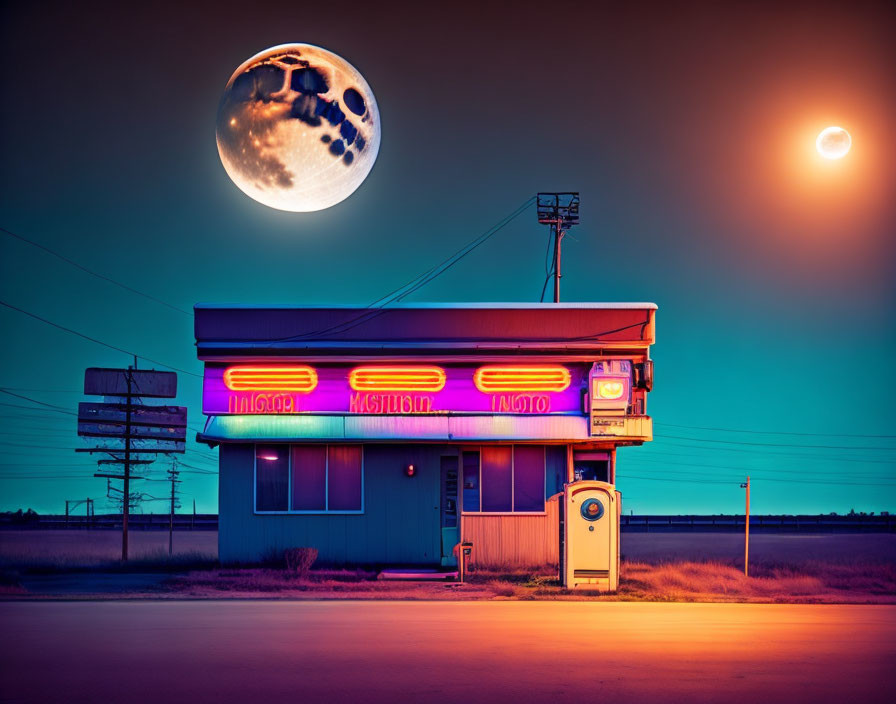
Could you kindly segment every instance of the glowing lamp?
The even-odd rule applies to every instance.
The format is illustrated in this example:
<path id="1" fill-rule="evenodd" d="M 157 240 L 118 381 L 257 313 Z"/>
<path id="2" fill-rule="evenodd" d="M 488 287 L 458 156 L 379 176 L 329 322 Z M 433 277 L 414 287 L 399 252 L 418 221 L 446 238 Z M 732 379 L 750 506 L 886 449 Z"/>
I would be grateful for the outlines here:
<path id="1" fill-rule="evenodd" d="M 627 390 L 625 381 L 622 379 L 606 378 L 608 379 L 595 379 L 594 398 L 601 400 L 615 400 L 623 398 L 626 394 Z"/>
<path id="2" fill-rule="evenodd" d="M 514 365 L 492 365 L 478 368 L 474 374 L 474 383 L 477 389 L 486 393 L 550 392 L 560 392 L 569 387 L 571 380 L 569 370 L 559 365 L 520 366 Z"/>
<path id="3" fill-rule="evenodd" d="M 407 477 L 411 477 L 415 476 L 416 472 L 416 467 L 412 464 L 408 464 L 405 468 L 405 473 Z"/>
<path id="4" fill-rule="evenodd" d="M 443 368 L 432 366 L 381 367 L 373 366 L 355 367 L 349 374 L 349 384 L 353 390 L 361 392 L 438 392 L 444 388 L 446 380 L 446 374 Z"/>
<path id="5" fill-rule="evenodd" d="M 259 454 L 257 458 L 267 461 L 276 461 L 279 459 L 277 455 L 272 453 L 266 454 Z"/>
<path id="6" fill-rule="evenodd" d="M 229 367 L 225 370 L 223 378 L 225 386 L 232 391 L 259 391 L 305 393 L 313 391 L 318 383 L 318 377 L 316 372 L 312 367 L 300 365 L 256 366 L 239 365 Z"/>

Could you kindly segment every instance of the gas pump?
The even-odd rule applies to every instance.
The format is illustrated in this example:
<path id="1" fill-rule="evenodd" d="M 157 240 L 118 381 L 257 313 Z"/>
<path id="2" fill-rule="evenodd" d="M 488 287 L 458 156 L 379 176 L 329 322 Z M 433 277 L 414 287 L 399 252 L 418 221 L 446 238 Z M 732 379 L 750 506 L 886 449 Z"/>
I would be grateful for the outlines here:
<path id="1" fill-rule="evenodd" d="M 617 591 L 619 578 L 619 531 L 621 511 L 621 495 L 612 484 L 598 481 L 579 481 L 566 484 L 561 506 L 560 547 L 560 579 L 565 588 L 586 588 L 604 592 Z"/>

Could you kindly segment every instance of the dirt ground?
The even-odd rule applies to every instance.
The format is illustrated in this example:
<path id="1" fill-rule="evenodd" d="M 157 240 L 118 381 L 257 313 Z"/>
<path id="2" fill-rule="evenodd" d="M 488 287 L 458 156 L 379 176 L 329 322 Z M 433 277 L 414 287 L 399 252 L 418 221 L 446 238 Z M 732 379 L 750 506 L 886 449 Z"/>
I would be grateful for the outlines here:
<path id="1" fill-rule="evenodd" d="M 88 567 L 118 560 L 121 548 L 121 532 L 109 530 L 0 530 L 0 567 L 31 566 Z M 896 534 L 760 534 L 751 535 L 750 554 L 755 563 L 795 566 L 809 562 L 847 563 L 852 562 L 881 562 L 896 563 Z M 733 564 L 743 559 L 743 535 L 734 533 L 636 533 L 622 532 L 621 549 L 624 561 L 652 564 L 674 561 L 713 561 Z M 217 531 L 177 531 L 174 536 L 174 555 L 183 560 L 213 561 L 217 559 Z M 138 560 L 153 560 L 167 557 L 168 535 L 166 531 L 130 531 L 131 558 Z"/>
<path id="2" fill-rule="evenodd" d="M 743 536 L 723 533 L 624 533 L 620 590 L 611 596 L 584 591 L 569 592 L 560 588 L 555 567 L 527 569 L 473 569 L 466 584 L 447 582 L 378 582 L 375 571 L 318 568 L 303 576 L 277 568 L 222 568 L 216 565 L 216 532 L 177 532 L 173 559 L 167 556 L 167 532 L 134 532 L 131 537 L 133 559 L 124 571 L 119 561 L 120 534 L 114 531 L 74 531 L 0 531 L 0 595 L 10 598 L 301 599 L 502 600 L 558 600 L 599 598 L 603 600 L 822 603 L 896 603 L 896 535 L 876 534 L 847 535 L 765 534 L 751 536 L 751 577 L 743 576 Z"/>

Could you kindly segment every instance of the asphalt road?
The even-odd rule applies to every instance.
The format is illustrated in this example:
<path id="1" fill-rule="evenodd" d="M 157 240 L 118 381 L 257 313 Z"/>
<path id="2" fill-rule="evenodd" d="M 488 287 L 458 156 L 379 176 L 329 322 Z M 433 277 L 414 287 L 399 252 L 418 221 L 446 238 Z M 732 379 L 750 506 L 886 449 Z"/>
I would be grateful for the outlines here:
<path id="1" fill-rule="evenodd" d="M 0 702 L 252 703 L 293 702 L 481 702 L 672 703 L 896 702 L 896 606 L 880 606 L 553 602 L 468 602 L 88 601 L 80 602 L 0 602 Z"/>

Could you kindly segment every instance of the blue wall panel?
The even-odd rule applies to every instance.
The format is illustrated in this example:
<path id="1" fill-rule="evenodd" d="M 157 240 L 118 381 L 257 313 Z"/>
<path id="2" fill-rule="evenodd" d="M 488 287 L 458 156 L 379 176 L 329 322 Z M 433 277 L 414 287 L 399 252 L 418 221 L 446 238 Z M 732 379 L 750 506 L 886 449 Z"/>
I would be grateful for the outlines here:
<path id="1" fill-rule="evenodd" d="M 290 547 L 316 547 L 319 552 L 318 564 L 376 564 L 439 565 L 441 556 L 439 492 L 440 470 L 439 458 L 443 454 L 456 454 L 456 448 L 435 446 L 369 445 L 364 448 L 364 513 L 360 515 L 259 515 L 254 513 L 253 497 L 254 467 L 254 447 L 249 444 L 225 444 L 220 447 L 219 522 L 219 556 L 223 563 L 252 563 L 276 555 Z M 403 469 L 413 463 L 417 469 L 416 476 L 408 478 Z"/>

